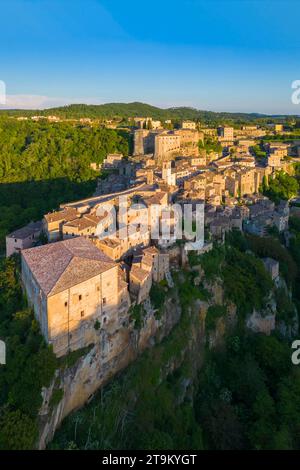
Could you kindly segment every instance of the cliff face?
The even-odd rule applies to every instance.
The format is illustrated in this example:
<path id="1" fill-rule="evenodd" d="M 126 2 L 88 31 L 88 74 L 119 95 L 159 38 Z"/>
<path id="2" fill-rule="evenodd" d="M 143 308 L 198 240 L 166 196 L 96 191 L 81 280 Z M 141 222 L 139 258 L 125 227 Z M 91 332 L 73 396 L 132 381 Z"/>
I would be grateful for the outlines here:
<path id="1" fill-rule="evenodd" d="M 83 355 L 72 367 L 67 367 L 57 370 L 50 387 L 42 389 L 43 402 L 39 415 L 40 431 L 38 445 L 38 449 L 44 449 L 65 417 L 74 410 L 79 408 L 89 401 L 96 391 L 116 374 L 134 361 L 141 352 L 166 336 L 178 321 L 182 312 L 177 298 L 167 298 L 160 319 L 157 319 L 149 300 L 145 306 L 145 315 L 143 319 L 143 325 L 140 330 L 135 330 L 132 326 L 120 329 L 110 335 L 100 330 L 98 341 L 87 354 Z"/>
<path id="2" fill-rule="evenodd" d="M 156 345 L 177 328 L 182 334 L 172 342 L 177 346 L 169 351 L 168 346 L 162 345 L 168 358 L 161 368 L 161 377 L 179 368 L 188 356 L 192 367 L 184 382 L 179 399 L 183 401 L 186 395 L 190 394 L 192 399 L 195 378 L 203 365 L 205 348 L 222 348 L 226 337 L 239 321 L 236 305 L 226 299 L 221 278 L 210 282 L 205 281 L 204 273 L 199 270 L 199 276 L 194 277 L 195 287 L 203 280 L 203 286 L 208 295 L 207 300 L 194 299 L 188 307 L 182 302 L 176 289 L 166 294 L 166 299 L 161 309 L 160 320 L 156 316 L 150 301 L 145 302 L 142 326 L 138 331 L 131 325 L 110 335 L 99 331 L 99 341 L 71 367 L 62 368 L 57 371 L 50 387 L 43 390 L 43 404 L 40 410 L 40 435 L 38 445 L 39 449 L 44 449 L 65 417 L 73 411 L 81 407 L 91 399 L 96 391 L 132 362 L 147 348 Z M 276 328 L 289 337 L 298 327 L 296 310 L 289 326 L 285 321 L 278 319 L 277 302 L 272 291 L 260 312 L 255 310 L 242 320 L 245 327 L 255 332 L 263 333 L 268 335 Z M 55 403 L 53 399 L 61 388 L 62 391 Z M 188 318 L 187 324 L 181 321 Z"/>

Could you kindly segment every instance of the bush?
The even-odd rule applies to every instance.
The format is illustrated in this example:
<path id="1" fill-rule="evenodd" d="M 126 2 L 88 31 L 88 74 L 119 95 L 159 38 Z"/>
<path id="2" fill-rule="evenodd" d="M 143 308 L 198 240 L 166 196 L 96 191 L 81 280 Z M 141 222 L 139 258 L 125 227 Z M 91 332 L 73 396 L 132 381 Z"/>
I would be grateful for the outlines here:
<path id="1" fill-rule="evenodd" d="M 208 308 L 205 320 L 205 327 L 207 331 L 210 331 L 215 329 L 216 325 L 218 319 L 225 316 L 227 312 L 227 308 L 225 306 L 221 305 L 213 305 Z"/>
<path id="2" fill-rule="evenodd" d="M 140 304 L 133 307 L 132 306 L 129 312 L 131 322 L 132 321 L 134 321 L 134 327 L 136 330 L 140 330 L 142 328 L 143 324 L 143 317 L 145 312 L 144 311 L 142 304 Z"/>
<path id="3" fill-rule="evenodd" d="M 252 312 L 253 308 L 259 309 L 263 307 L 264 301 L 273 286 L 273 283 L 270 276 L 267 272 L 261 260 L 250 254 L 241 252 L 236 249 L 231 247 L 226 251 L 226 263 L 223 270 L 224 287 L 226 298 L 230 299 L 237 307 L 239 312 L 243 317 L 247 314 Z"/>
<path id="4" fill-rule="evenodd" d="M 0 413 L 0 450 L 29 450 L 33 448 L 38 434 L 37 424 L 35 420 L 20 412 L 20 410 L 11 411 L 7 408 L 3 408 Z"/>

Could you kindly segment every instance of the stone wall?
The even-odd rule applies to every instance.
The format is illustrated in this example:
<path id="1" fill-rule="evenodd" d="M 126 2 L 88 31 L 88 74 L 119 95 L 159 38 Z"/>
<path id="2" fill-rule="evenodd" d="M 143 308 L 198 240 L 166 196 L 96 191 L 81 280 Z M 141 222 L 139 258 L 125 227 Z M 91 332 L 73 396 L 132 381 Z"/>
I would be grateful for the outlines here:
<path id="1" fill-rule="evenodd" d="M 40 431 L 37 448 L 44 449 L 65 417 L 74 410 L 83 406 L 99 388 L 109 381 L 112 377 L 135 360 L 140 353 L 168 334 L 180 318 L 181 310 L 177 299 L 168 298 L 165 303 L 163 315 L 159 320 L 155 318 L 153 309 L 149 301 L 144 304 L 145 309 L 144 326 L 139 330 L 134 330 L 132 325 L 121 328 L 110 335 L 107 331 L 98 330 L 98 340 L 89 352 L 79 359 L 73 367 L 57 370 L 50 387 L 42 391 L 43 403 L 39 413 Z M 54 389 L 63 389 L 63 397 L 57 405 L 51 407 L 51 399 Z"/>

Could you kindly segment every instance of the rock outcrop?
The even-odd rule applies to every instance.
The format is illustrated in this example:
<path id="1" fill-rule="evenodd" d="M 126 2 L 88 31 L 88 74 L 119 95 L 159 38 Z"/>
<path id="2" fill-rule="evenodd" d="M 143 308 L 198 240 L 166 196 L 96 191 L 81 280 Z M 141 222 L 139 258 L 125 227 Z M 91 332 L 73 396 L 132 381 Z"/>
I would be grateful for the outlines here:
<path id="1" fill-rule="evenodd" d="M 141 352 L 166 336 L 180 319 L 181 311 L 178 299 L 174 298 L 167 298 L 160 319 L 157 319 L 151 304 L 147 301 L 144 311 L 143 325 L 140 330 L 135 330 L 133 325 L 122 328 L 110 335 L 99 331 L 99 341 L 71 367 L 63 367 L 57 370 L 50 387 L 42 389 L 43 403 L 39 413 L 39 423 L 40 433 L 37 448 L 44 449 L 65 417 L 74 410 L 78 409 L 88 402 L 96 391 L 118 373 L 136 359 Z M 58 390 L 60 390 L 58 402 L 53 405 L 53 399 Z"/>

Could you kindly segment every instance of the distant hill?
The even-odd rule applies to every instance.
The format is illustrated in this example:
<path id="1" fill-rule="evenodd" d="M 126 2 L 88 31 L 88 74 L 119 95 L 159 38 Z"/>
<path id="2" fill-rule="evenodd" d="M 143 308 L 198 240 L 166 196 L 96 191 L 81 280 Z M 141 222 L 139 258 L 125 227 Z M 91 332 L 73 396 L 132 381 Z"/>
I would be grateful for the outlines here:
<path id="1" fill-rule="evenodd" d="M 41 115 L 56 115 L 65 118 L 103 118 L 107 119 L 118 118 L 126 119 L 132 117 L 142 116 L 143 117 L 150 116 L 156 119 L 163 120 L 170 119 L 175 120 L 190 119 L 205 122 L 236 121 L 234 122 L 255 121 L 261 120 L 264 121 L 284 120 L 288 116 L 280 115 L 268 115 L 256 113 L 238 113 L 220 112 L 204 111 L 189 107 L 175 107 L 164 109 L 147 104 L 138 102 L 130 103 L 110 103 L 99 105 L 73 104 L 66 106 L 42 110 L 1 110 L 0 115 L 20 115 L 24 116 Z"/>

